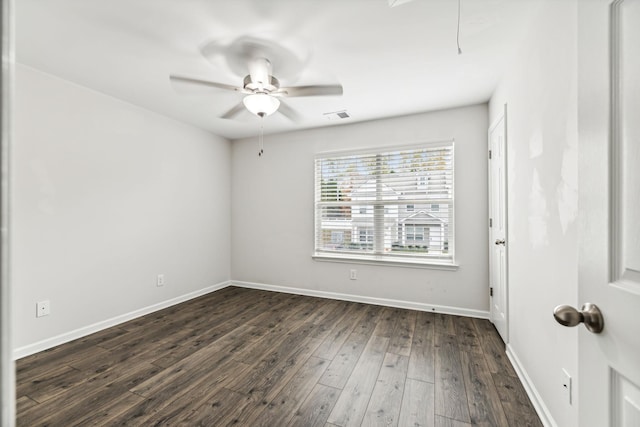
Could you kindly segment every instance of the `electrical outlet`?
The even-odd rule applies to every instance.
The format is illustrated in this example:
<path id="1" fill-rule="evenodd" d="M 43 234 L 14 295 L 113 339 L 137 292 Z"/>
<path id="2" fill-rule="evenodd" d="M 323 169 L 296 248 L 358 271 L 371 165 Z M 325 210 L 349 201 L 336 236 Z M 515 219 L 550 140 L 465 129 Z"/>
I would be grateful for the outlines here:
<path id="1" fill-rule="evenodd" d="M 565 401 L 569 403 L 570 406 L 572 403 L 572 379 L 568 372 L 564 369 L 562 369 L 562 385 L 565 397 Z"/>
<path id="2" fill-rule="evenodd" d="M 357 270 L 355 269 L 351 269 L 350 272 L 350 280 L 357 280 Z"/>
<path id="3" fill-rule="evenodd" d="M 157 277 L 157 281 L 156 283 L 157 287 L 161 287 L 165 285 L 165 278 L 164 274 L 158 274 Z"/>
<path id="4" fill-rule="evenodd" d="M 41 317 L 46 316 L 50 314 L 50 301 L 48 300 L 44 300 L 46 301 L 41 301 L 36 303 L 36 317 Z"/>

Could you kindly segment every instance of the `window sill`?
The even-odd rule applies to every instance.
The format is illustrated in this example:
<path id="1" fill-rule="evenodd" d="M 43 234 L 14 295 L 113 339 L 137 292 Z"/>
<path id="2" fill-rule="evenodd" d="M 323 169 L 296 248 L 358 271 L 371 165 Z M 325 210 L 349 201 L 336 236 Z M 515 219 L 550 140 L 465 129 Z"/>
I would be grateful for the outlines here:
<path id="1" fill-rule="evenodd" d="M 395 258 L 386 256 L 382 257 L 373 255 L 353 255 L 318 253 L 314 253 L 311 258 L 316 261 L 327 262 L 350 263 L 376 265 L 383 265 L 399 267 L 414 268 L 433 269 L 455 271 L 459 269 L 459 265 L 450 263 L 441 263 L 432 260 L 416 259 L 409 259 L 397 257 Z"/>

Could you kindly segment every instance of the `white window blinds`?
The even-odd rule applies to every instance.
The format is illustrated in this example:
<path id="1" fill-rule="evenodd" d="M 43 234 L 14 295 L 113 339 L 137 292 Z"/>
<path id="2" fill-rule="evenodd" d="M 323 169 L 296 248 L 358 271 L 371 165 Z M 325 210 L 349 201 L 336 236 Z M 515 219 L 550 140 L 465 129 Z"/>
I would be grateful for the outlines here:
<path id="1" fill-rule="evenodd" d="M 454 250 L 454 151 L 453 142 L 444 142 L 403 149 L 390 149 L 371 152 L 325 154 L 315 159 L 315 253 L 319 256 L 332 256 L 346 258 L 453 264 Z"/>

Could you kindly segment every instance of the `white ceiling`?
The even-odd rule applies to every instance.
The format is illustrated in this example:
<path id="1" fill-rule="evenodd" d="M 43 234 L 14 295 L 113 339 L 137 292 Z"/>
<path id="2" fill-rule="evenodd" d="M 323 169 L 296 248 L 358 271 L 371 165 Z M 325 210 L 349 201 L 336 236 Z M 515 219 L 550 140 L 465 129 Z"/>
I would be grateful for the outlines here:
<path id="1" fill-rule="evenodd" d="M 456 44 L 457 0 L 416 0 L 391 8 L 385 0 L 20 0 L 16 2 L 16 58 L 18 62 L 232 139 L 256 135 L 259 130 L 259 119 L 245 111 L 235 120 L 219 119 L 221 115 L 241 100 L 241 94 L 209 88 L 195 93 L 178 93 L 168 80 L 169 73 L 188 75 L 239 86 L 246 72 L 241 73 L 223 57 L 204 58 L 200 49 L 209 43 L 227 45 L 242 37 L 258 38 L 280 47 L 291 60 L 274 65 L 273 73 L 284 86 L 341 83 L 345 89 L 342 97 L 289 98 L 286 102 L 303 117 L 297 124 L 277 113 L 265 119 L 265 132 L 269 133 L 369 120 L 486 102 L 491 95 L 510 56 L 514 51 L 539 0 L 462 0 L 460 39 L 463 54 L 458 56 Z M 329 121 L 322 113 L 347 110 L 352 118 Z"/>

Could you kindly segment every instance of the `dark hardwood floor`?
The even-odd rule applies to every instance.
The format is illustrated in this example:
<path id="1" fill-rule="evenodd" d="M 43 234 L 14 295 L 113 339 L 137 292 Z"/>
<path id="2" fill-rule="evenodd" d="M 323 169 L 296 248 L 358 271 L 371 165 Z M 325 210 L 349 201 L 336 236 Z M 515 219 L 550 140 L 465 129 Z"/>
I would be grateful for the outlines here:
<path id="1" fill-rule="evenodd" d="M 126 425 L 243 426 L 470 426 L 542 426 L 522 386 L 507 359 L 501 339 L 488 321 L 447 315 L 230 287 L 137 319 L 17 361 L 17 425 L 24 426 Z"/>

